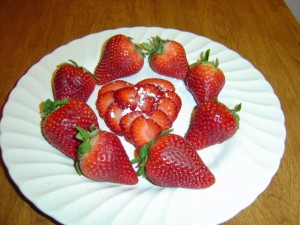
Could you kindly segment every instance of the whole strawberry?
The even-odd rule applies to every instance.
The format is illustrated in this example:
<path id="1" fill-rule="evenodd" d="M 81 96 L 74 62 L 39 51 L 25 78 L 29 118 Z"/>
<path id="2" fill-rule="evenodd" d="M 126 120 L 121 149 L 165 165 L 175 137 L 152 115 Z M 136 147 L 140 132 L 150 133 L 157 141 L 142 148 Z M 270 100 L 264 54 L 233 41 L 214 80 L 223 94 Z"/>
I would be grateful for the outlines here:
<path id="1" fill-rule="evenodd" d="M 105 84 L 113 80 L 135 74 L 140 71 L 144 64 L 144 57 L 142 49 L 137 45 L 133 43 L 131 38 L 121 34 L 119 34 L 110 38 L 107 42 L 104 48 L 103 54 L 95 70 L 94 75 L 96 78 L 96 82 L 100 85 Z"/>
<path id="2" fill-rule="evenodd" d="M 137 183 L 138 181 L 137 175 L 132 166 L 121 142 L 117 136 L 111 132 L 103 131 L 96 130 L 92 128 L 88 131 L 82 128 L 77 126 L 78 132 L 77 138 L 83 142 L 79 147 L 78 152 L 79 157 L 77 163 L 77 173 L 82 174 L 88 178 L 97 181 L 106 182 L 110 182 L 133 185 Z"/>
<path id="3" fill-rule="evenodd" d="M 185 136 L 188 141 L 198 150 L 219 143 L 221 143 L 230 138 L 235 134 L 239 127 L 239 117 L 237 113 L 241 108 L 241 104 L 237 105 L 233 110 L 228 109 L 225 105 L 219 102 L 209 101 L 197 106 L 194 116 L 191 122 L 190 127 L 187 132 Z"/>
<path id="4" fill-rule="evenodd" d="M 179 79 L 185 79 L 187 73 L 189 69 L 189 65 L 186 56 L 185 50 L 183 46 L 179 43 L 173 40 L 164 40 L 157 36 L 152 38 L 152 42 L 150 44 L 146 43 L 142 44 L 143 48 L 148 52 L 149 56 L 148 58 L 150 66 L 153 70 L 155 72 L 159 74 Z"/>
<path id="5" fill-rule="evenodd" d="M 191 92 L 197 103 L 199 104 L 206 101 L 210 101 L 216 99 L 221 91 L 225 83 L 225 78 L 224 74 L 221 69 L 218 68 L 219 62 L 217 58 L 215 62 L 209 60 L 210 49 L 209 49 L 204 53 L 206 54 L 201 56 L 200 60 L 190 66 L 191 67 L 186 77 L 186 85 L 187 89 Z"/>
<path id="6" fill-rule="evenodd" d="M 76 138 L 77 131 L 75 126 L 80 126 L 87 130 L 93 123 L 95 128 L 99 128 L 98 121 L 96 115 L 89 105 L 81 100 L 75 99 L 67 99 L 51 101 L 52 100 L 48 99 L 43 104 L 42 118 L 43 116 L 42 127 L 42 132 L 47 141 L 54 147 L 62 152 L 67 156 L 72 159 L 77 160 L 77 149 L 81 142 Z"/>
<path id="7" fill-rule="evenodd" d="M 215 177 L 201 159 L 192 145 L 184 138 L 175 134 L 164 134 L 163 132 L 160 136 L 148 144 L 143 146 L 140 151 L 140 156 L 132 161 L 132 163 L 138 162 L 139 167 L 138 174 L 143 175 L 153 184 L 164 187 L 176 187 L 196 189 L 207 188 L 215 183 Z"/>
<path id="8" fill-rule="evenodd" d="M 88 70 L 83 67 L 79 67 L 74 61 L 70 60 L 71 63 L 66 63 L 60 64 L 54 74 L 53 85 L 54 99 L 58 99 L 58 100 L 67 98 L 78 99 L 86 102 L 92 93 L 95 87 L 96 83 L 94 78 L 92 74 Z"/>

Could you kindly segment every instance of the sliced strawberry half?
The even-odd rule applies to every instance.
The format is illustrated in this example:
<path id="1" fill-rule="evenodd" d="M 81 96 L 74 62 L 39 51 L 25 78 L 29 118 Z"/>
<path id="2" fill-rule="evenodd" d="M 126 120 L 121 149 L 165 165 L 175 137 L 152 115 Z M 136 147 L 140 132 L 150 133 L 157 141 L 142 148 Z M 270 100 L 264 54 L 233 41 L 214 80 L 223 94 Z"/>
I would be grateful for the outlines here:
<path id="1" fill-rule="evenodd" d="M 154 84 L 154 85 L 159 87 L 162 91 L 175 91 L 175 87 L 174 86 L 171 82 L 164 79 L 158 78 L 149 78 L 142 80 L 135 85 L 138 86 L 139 86 L 147 84 Z"/>
<path id="2" fill-rule="evenodd" d="M 156 122 L 161 126 L 162 130 L 166 130 L 170 128 L 171 128 L 172 124 L 172 122 L 169 118 L 166 113 L 159 109 L 157 109 L 151 116 L 150 118 L 154 120 Z"/>
<path id="3" fill-rule="evenodd" d="M 111 103 L 115 102 L 114 101 L 114 91 L 108 91 L 103 94 L 100 94 L 100 92 L 98 92 L 98 97 L 96 101 L 96 107 L 101 118 L 104 118 L 106 112 Z"/>
<path id="4" fill-rule="evenodd" d="M 131 134 L 133 142 L 136 148 L 140 148 L 143 145 L 148 143 L 153 139 L 157 137 L 162 131 L 162 129 L 154 120 L 150 118 L 146 118 L 143 116 L 139 116 L 132 122 L 131 127 Z"/>
<path id="5" fill-rule="evenodd" d="M 172 122 L 173 123 L 177 117 L 179 112 L 179 110 L 177 106 L 174 102 L 174 101 L 169 98 L 162 98 L 157 108 L 158 109 L 162 110 L 169 118 Z"/>
<path id="6" fill-rule="evenodd" d="M 125 139 L 131 143 L 133 143 L 131 133 L 131 125 L 134 120 L 138 117 L 143 115 L 143 112 L 141 111 L 134 111 L 125 115 L 121 118 L 120 123 L 119 122 L 122 131 L 125 137 Z"/>
<path id="7" fill-rule="evenodd" d="M 111 103 L 107 110 L 105 114 L 104 120 L 109 129 L 116 134 L 122 136 L 123 134 L 122 130 L 120 126 L 120 121 L 123 115 L 123 110 L 115 103 Z"/>
<path id="8" fill-rule="evenodd" d="M 158 87 L 153 84 L 146 84 L 138 86 L 138 91 L 139 99 L 138 108 L 140 109 L 148 115 L 150 115 L 156 110 L 159 100 L 163 97 L 164 93 Z"/>
<path id="9" fill-rule="evenodd" d="M 98 95 L 101 95 L 108 91 L 113 91 L 111 90 L 115 91 L 125 87 L 133 87 L 134 85 L 130 83 L 123 80 L 117 80 L 113 81 L 102 86 L 98 93 L 100 94 Z"/>
<path id="10" fill-rule="evenodd" d="M 180 97 L 176 92 L 172 91 L 165 91 L 165 97 L 167 97 L 171 99 L 176 104 L 180 111 L 182 105 L 182 101 Z"/>
<path id="11" fill-rule="evenodd" d="M 143 112 L 149 116 L 151 116 L 156 109 L 157 109 L 158 103 L 156 99 L 152 97 L 147 97 L 149 98 L 145 98 L 139 101 L 138 108 Z"/>
<path id="12" fill-rule="evenodd" d="M 138 104 L 139 97 L 137 88 L 133 87 L 124 87 L 114 92 L 114 99 L 116 104 L 122 109 L 126 109 L 128 108 L 132 110 L 133 111 L 135 110 Z"/>

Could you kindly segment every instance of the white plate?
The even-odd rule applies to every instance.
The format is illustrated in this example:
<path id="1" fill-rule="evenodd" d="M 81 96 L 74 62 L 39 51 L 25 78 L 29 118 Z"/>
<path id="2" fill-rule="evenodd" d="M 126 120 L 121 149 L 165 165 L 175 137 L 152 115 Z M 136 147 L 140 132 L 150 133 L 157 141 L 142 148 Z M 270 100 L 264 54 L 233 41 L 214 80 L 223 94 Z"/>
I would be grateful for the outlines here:
<path id="1" fill-rule="evenodd" d="M 163 225 L 180 225 L 219 224 L 231 218 L 254 201 L 265 189 L 278 169 L 283 152 L 286 133 L 284 123 L 284 118 L 279 101 L 272 88 L 261 73 L 239 55 L 226 47 L 209 39 L 191 33 L 154 27 L 135 27 L 103 31 L 71 42 L 55 50 L 30 68 L 13 89 L 4 108 L 1 124 L 1 145 L 3 158 L 10 175 L 23 194 L 42 211 L 63 224 L 117 224 L 144 225 L 148 224 Z M 202 190 L 193 190 L 174 188 L 161 188 L 153 185 L 142 178 L 136 186 L 129 186 L 107 183 L 99 183 L 91 181 L 82 176 L 78 176 L 73 167 L 73 162 L 47 143 L 41 135 L 40 124 L 39 104 L 48 98 L 53 98 L 50 82 L 52 74 L 58 64 L 71 59 L 93 71 L 98 61 L 103 43 L 110 37 L 119 33 L 132 37 L 137 44 L 146 41 L 153 36 L 158 35 L 165 39 L 174 39 L 184 45 L 189 63 L 196 61 L 203 50 L 211 49 L 211 59 L 218 58 L 226 77 L 226 83 L 219 99 L 230 107 L 242 102 L 240 129 L 233 138 L 222 144 L 213 146 L 199 152 L 202 158 L 216 176 L 216 184 L 210 188 Z M 181 81 L 175 79 L 165 78 L 172 81 L 183 101 L 183 106 L 178 118 L 174 124 L 174 133 L 184 135 L 189 124 L 189 116 L 196 103 Z M 124 79 L 134 83 L 147 77 L 162 77 L 152 72 L 145 60 L 145 66 L 138 74 Z M 88 102 L 94 110 L 99 85 Z M 133 146 L 122 140 L 129 155 L 133 157 Z M 107 129 L 103 121 L 99 119 L 101 127 Z"/>

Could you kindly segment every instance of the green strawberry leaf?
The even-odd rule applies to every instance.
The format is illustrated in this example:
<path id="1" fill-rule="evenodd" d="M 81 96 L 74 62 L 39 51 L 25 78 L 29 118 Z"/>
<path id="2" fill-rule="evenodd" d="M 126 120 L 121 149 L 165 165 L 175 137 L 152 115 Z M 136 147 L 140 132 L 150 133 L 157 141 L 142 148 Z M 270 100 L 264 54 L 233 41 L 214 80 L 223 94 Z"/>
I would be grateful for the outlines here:
<path id="1" fill-rule="evenodd" d="M 100 130 L 94 128 L 94 124 L 92 124 L 89 129 L 89 131 L 86 130 L 79 126 L 75 126 L 75 128 L 79 131 L 76 135 L 76 137 L 77 139 L 82 141 L 83 142 L 79 145 L 78 150 L 79 159 L 92 148 L 92 146 L 90 142 L 91 138 L 97 134 Z"/>
<path id="2" fill-rule="evenodd" d="M 55 111 L 64 105 L 68 103 L 68 99 L 56 100 L 53 101 L 49 99 L 47 99 L 43 104 L 42 114 L 42 118 L 43 118 Z"/>
<path id="3" fill-rule="evenodd" d="M 144 42 L 141 44 L 144 49 L 149 52 L 151 52 L 153 48 L 153 46 L 151 44 Z"/>
<path id="4" fill-rule="evenodd" d="M 78 174 L 79 175 L 83 175 L 79 164 L 80 162 L 78 159 L 75 163 L 75 167 L 76 171 Z"/>

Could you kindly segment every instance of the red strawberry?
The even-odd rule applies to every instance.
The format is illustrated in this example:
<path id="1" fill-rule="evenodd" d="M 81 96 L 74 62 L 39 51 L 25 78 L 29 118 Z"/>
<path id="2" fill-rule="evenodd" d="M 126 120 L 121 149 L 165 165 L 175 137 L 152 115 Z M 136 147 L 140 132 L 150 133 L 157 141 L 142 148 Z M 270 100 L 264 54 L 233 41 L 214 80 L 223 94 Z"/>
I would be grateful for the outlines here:
<path id="1" fill-rule="evenodd" d="M 120 121 L 120 127 L 127 141 L 130 141 L 128 142 L 133 143 L 131 133 L 131 125 L 135 118 L 136 119 L 138 117 L 143 115 L 143 112 L 139 111 L 133 111 L 123 116 Z"/>
<path id="2" fill-rule="evenodd" d="M 167 97 L 162 99 L 161 100 L 157 108 L 158 109 L 162 110 L 168 116 L 172 123 L 174 122 L 178 115 L 180 110 L 177 106 L 174 101 Z"/>
<path id="3" fill-rule="evenodd" d="M 187 73 L 189 69 L 189 66 L 184 48 L 181 44 L 173 40 L 164 40 L 157 36 L 152 38 L 152 42 L 150 44 L 144 43 L 141 45 L 148 51 L 149 57 L 148 59 L 150 66 L 153 70 L 155 72 L 159 74 L 175 78 L 184 80 Z"/>
<path id="4" fill-rule="evenodd" d="M 138 104 L 139 99 L 138 92 L 137 88 L 133 87 L 124 87 L 114 92 L 114 100 L 117 105 L 122 109 L 126 109 L 128 108 L 132 110 L 132 111 L 135 110 Z"/>
<path id="5" fill-rule="evenodd" d="M 97 84 L 104 84 L 109 82 L 118 78 L 129 76 L 135 74 L 140 71 L 143 66 L 144 62 L 144 57 L 141 48 L 137 45 L 132 42 L 132 39 L 121 34 L 119 34 L 110 38 L 105 45 L 102 57 L 99 62 L 95 70 L 94 76 L 95 74 Z"/>
<path id="6" fill-rule="evenodd" d="M 75 160 L 77 159 L 77 149 L 80 143 L 80 141 L 75 138 L 77 131 L 74 127 L 76 126 L 80 126 L 87 130 L 92 124 L 97 128 L 99 127 L 97 118 L 93 110 L 86 103 L 81 100 L 75 99 L 68 99 L 52 101 L 49 99 L 44 102 L 43 112 L 42 115 L 43 119 L 42 124 L 42 132 L 47 141 L 53 146 L 62 152 L 69 157 Z"/>
<path id="7" fill-rule="evenodd" d="M 166 113 L 159 109 L 158 109 L 149 117 L 152 119 L 156 122 L 158 123 L 158 125 L 163 129 L 161 130 L 166 130 L 170 128 L 171 128 L 172 124 L 172 122 L 169 118 Z"/>
<path id="8" fill-rule="evenodd" d="M 111 103 L 115 102 L 114 101 L 114 91 L 108 91 L 101 95 L 99 90 L 98 95 L 96 102 L 96 107 L 98 111 L 101 118 L 104 118 L 106 112 Z"/>
<path id="9" fill-rule="evenodd" d="M 165 91 L 165 97 L 170 98 L 176 105 L 179 109 L 180 111 L 182 104 L 182 102 L 180 97 L 176 92 L 172 91 Z"/>
<path id="10" fill-rule="evenodd" d="M 88 178 L 96 181 L 105 182 L 109 182 L 132 185 L 138 183 L 138 179 L 136 174 L 131 164 L 123 146 L 121 142 L 117 136 L 111 132 L 95 130 L 87 131 L 80 127 L 76 127 L 80 133 L 76 136 L 83 142 L 79 147 L 78 153 L 79 157 L 76 168 L 78 173 L 82 174 Z"/>
<path id="11" fill-rule="evenodd" d="M 83 67 L 79 67 L 74 61 L 70 60 L 73 64 L 65 63 L 59 65 L 58 68 L 54 74 L 53 86 L 54 98 L 59 100 L 67 98 L 79 99 L 86 102 L 92 93 L 95 87 L 96 82 L 92 74 Z"/>
<path id="12" fill-rule="evenodd" d="M 125 87 L 133 87 L 134 85 L 130 83 L 123 80 L 116 80 L 114 81 L 113 81 L 102 86 L 98 93 L 100 95 L 101 95 L 108 91 L 115 91 Z"/>
<path id="13" fill-rule="evenodd" d="M 164 94 L 160 89 L 159 87 L 153 84 L 146 84 L 142 85 L 139 85 L 138 87 L 138 91 L 139 99 L 138 108 L 140 109 L 148 115 L 150 115 L 156 110 L 158 103 L 160 99 Z"/>
<path id="14" fill-rule="evenodd" d="M 146 144 L 156 137 L 160 134 L 162 130 L 160 126 L 153 120 L 150 118 L 146 118 L 143 116 L 139 116 L 132 122 L 131 127 L 131 135 L 134 145 L 138 148 L 143 145 Z"/>
<path id="15" fill-rule="evenodd" d="M 192 145 L 184 138 L 175 134 L 162 134 L 149 144 L 142 147 L 140 151 L 140 156 L 132 161 L 132 163 L 139 163 L 138 175 L 143 175 L 152 183 L 159 186 L 168 187 L 177 187 L 194 189 L 207 188 L 215 183 L 215 177 L 201 159 Z"/>
<path id="16" fill-rule="evenodd" d="M 196 63 L 191 65 L 190 71 L 188 73 L 186 77 L 186 84 L 187 88 L 192 94 L 198 104 L 207 101 L 211 101 L 216 99 L 221 91 L 225 83 L 225 78 L 224 74 L 221 69 L 218 68 L 219 63 L 218 59 L 214 62 L 209 60 L 209 55 L 210 51 L 209 48 L 206 52 L 204 58 L 202 54 L 200 61 L 199 59 Z"/>
<path id="17" fill-rule="evenodd" d="M 233 110 L 229 110 L 224 104 L 218 102 L 210 101 L 197 106 L 194 116 L 191 122 L 190 127 L 185 136 L 188 141 L 198 150 L 219 143 L 221 143 L 230 138 L 235 134 L 238 129 L 239 125 L 239 117 L 236 113 L 241 109 L 241 104 L 237 105 Z"/>
<path id="18" fill-rule="evenodd" d="M 123 134 L 119 123 L 123 115 L 123 110 L 115 103 L 111 103 L 106 112 L 104 118 L 104 120 L 107 126 L 110 130 L 118 135 L 122 136 Z"/>
<path id="19" fill-rule="evenodd" d="M 159 87 L 162 91 L 175 91 L 175 87 L 174 86 L 171 82 L 164 79 L 158 78 L 146 78 L 146 79 L 139 81 L 136 85 L 136 86 L 140 86 L 146 84 L 152 84 Z"/>

